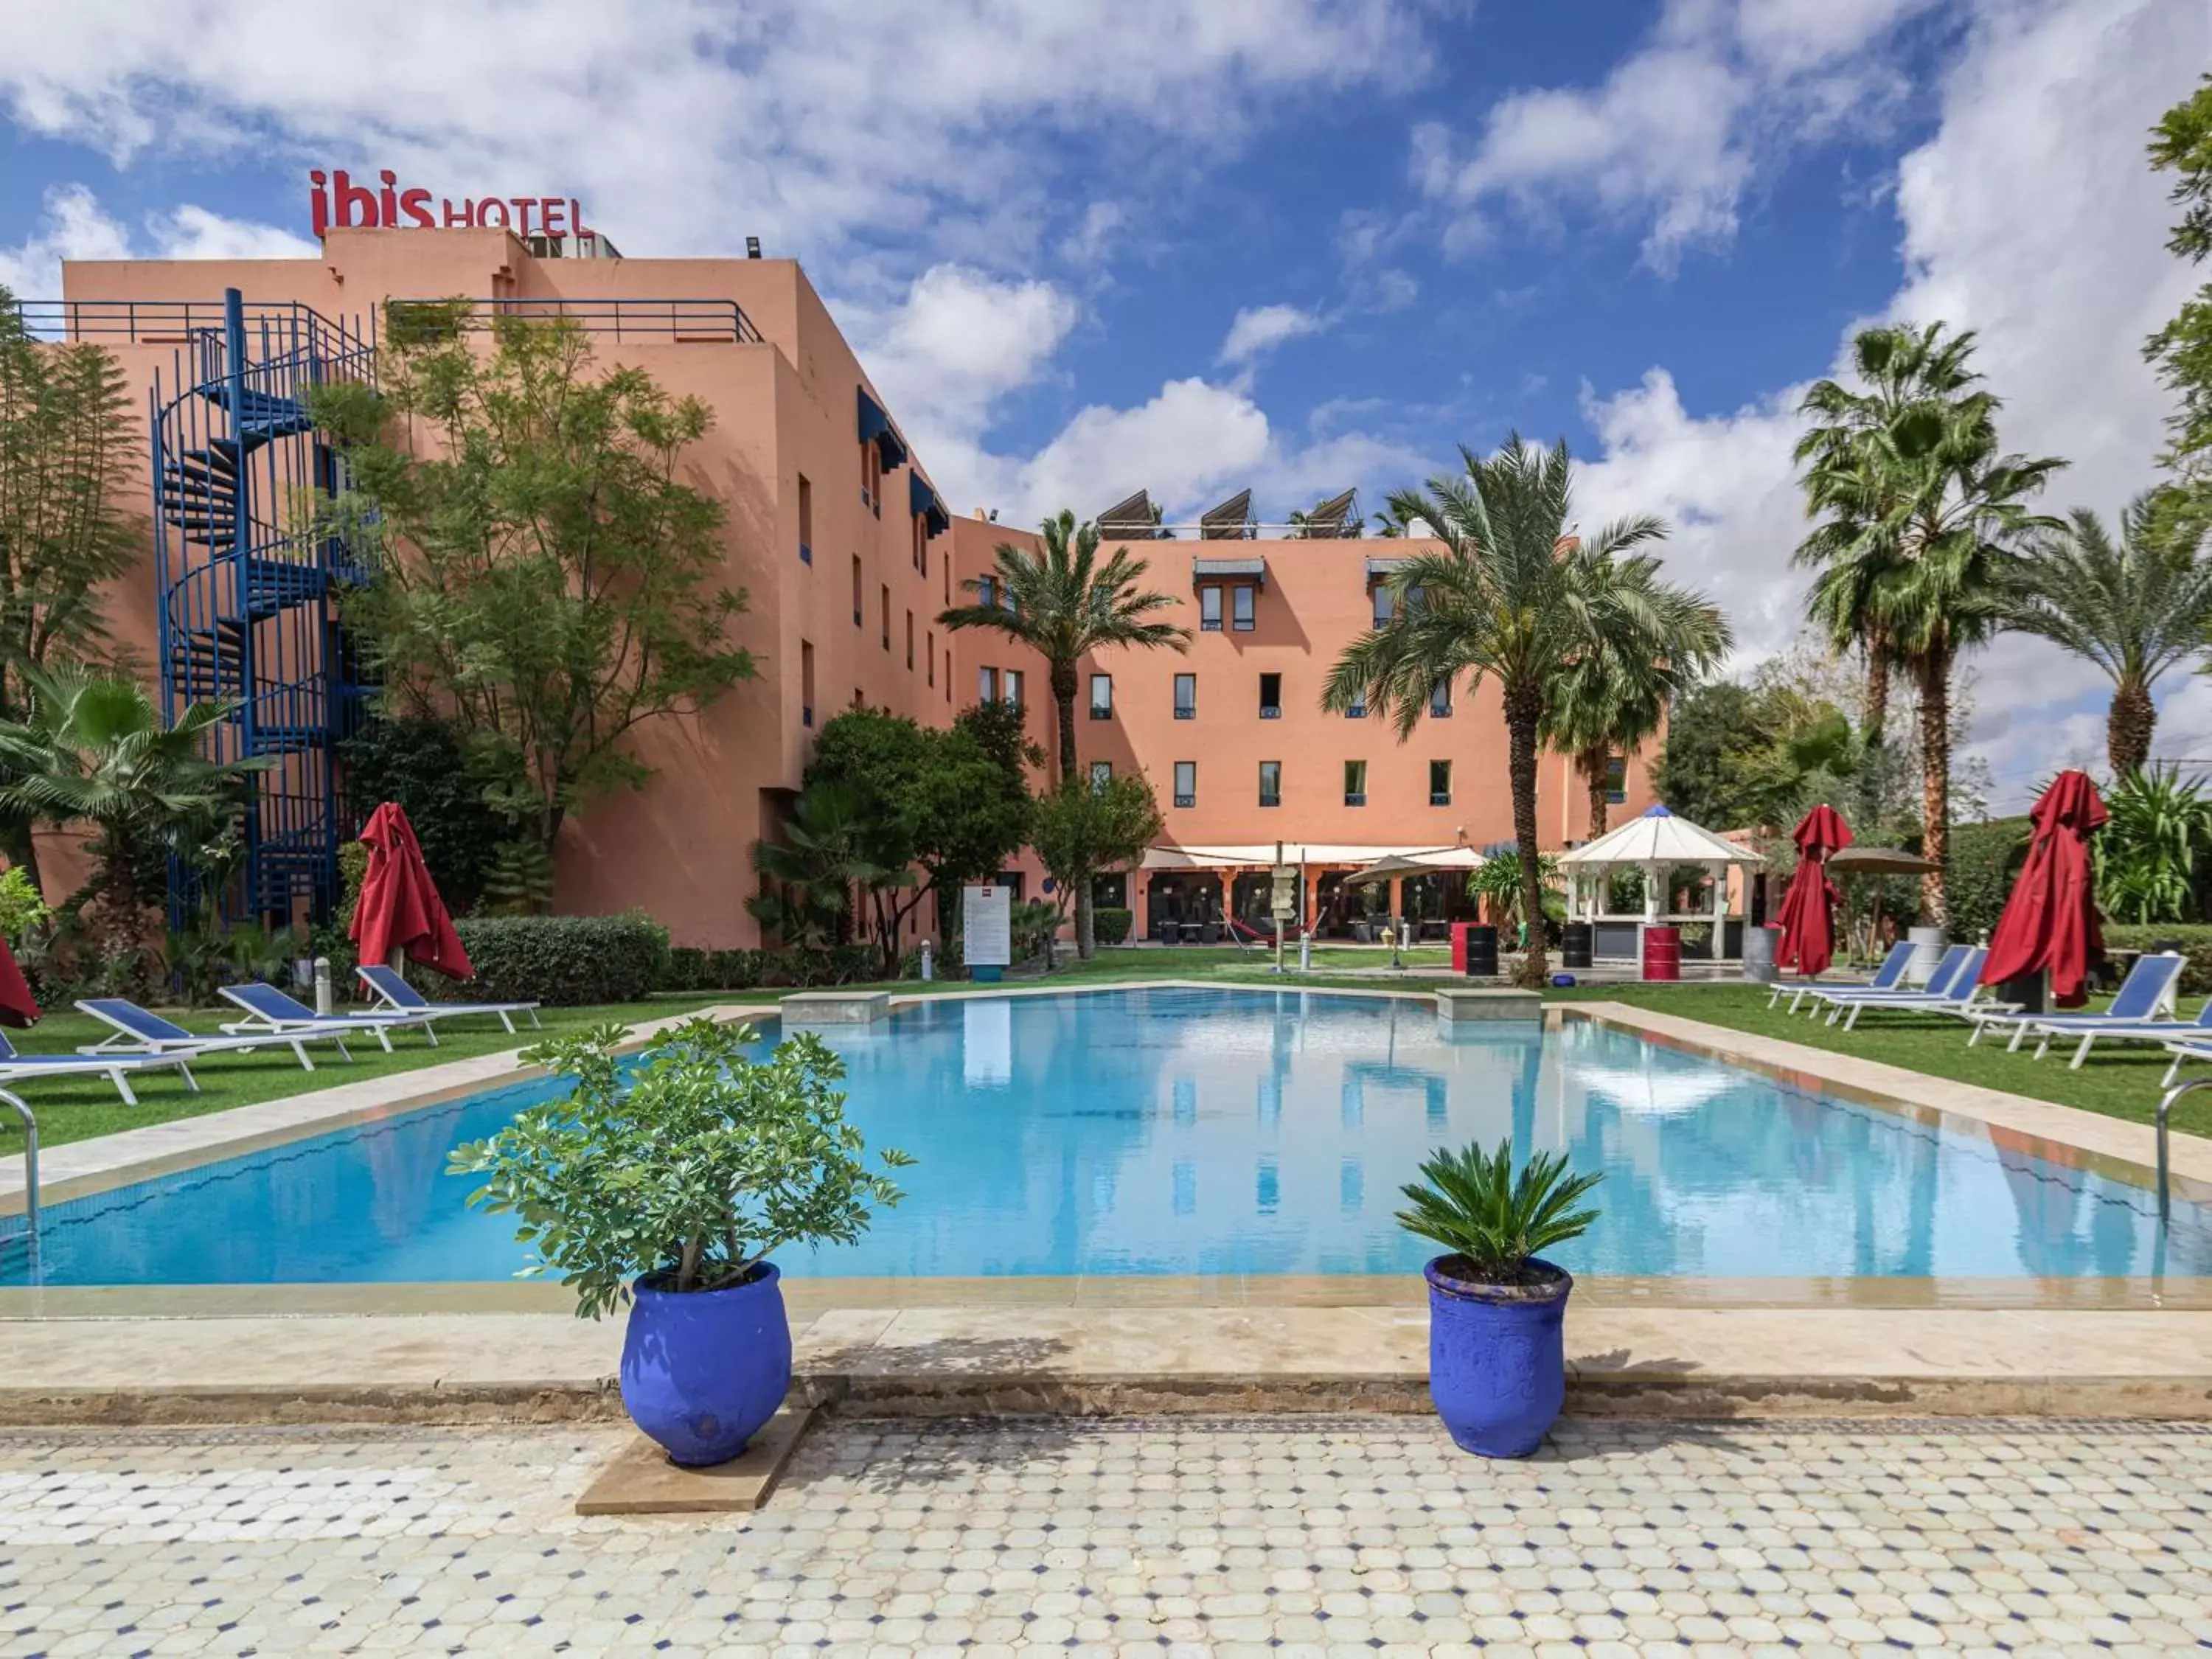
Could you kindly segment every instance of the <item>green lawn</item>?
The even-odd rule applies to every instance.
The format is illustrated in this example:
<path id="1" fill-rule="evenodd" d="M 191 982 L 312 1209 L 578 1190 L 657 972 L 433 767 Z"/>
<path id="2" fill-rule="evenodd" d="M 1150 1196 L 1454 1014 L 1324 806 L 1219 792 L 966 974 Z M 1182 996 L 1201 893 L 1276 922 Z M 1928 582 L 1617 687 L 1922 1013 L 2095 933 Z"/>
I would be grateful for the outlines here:
<path id="1" fill-rule="evenodd" d="M 97 1076 L 43 1079 L 12 1087 L 38 1115 L 44 1147 L 518 1047 L 536 1036 L 524 1021 L 517 1036 L 510 1036 L 490 1017 L 441 1023 L 438 1048 L 430 1048 L 419 1030 L 392 1033 L 393 1053 L 386 1055 L 369 1033 L 347 1044 L 355 1059 L 348 1065 L 328 1043 L 308 1046 L 317 1070 L 305 1073 L 288 1048 L 211 1055 L 193 1067 L 202 1092 L 191 1094 L 174 1072 L 154 1072 L 131 1079 L 139 1105 L 125 1106 L 106 1079 Z M 732 998 L 706 994 L 696 998 L 599 1006 L 544 1010 L 540 1016 L 546 1032 L 573 1030 L 608 1019 L 631 1022 L 665 1017 Z M 13 1035 L 20 1052 L 68 1053 L 106 1037 L 109 1029 L 72 1011 L 49 1015 L 28 1031 Z M 20 1152 L 22 1138 L 13 1113 L 0 1109 L 0 1158 Z M 195 1031 L 215 1032 L 226 1014 L 209 1010 L 182 1016 L 179 1022 Z"/>
<path id="2" fill-rule="evenodd" d="M 2033 1037 L 2016 1053 L 2007 1053 L 2002 1035 L 1992 1035 L 1969 1049 L 1967 1027 L 1956 1018 L 1901 1013 L 1865 1014 L 1850 1033 L 1783 1008 L 1769 1012 L 1765 988 L 1724 985 L 1590 987 L 1547 994 L 1560 1000 L 1612 1000 L 1905 1067 L 1941 1078 L 1996 1089 L 2141 1122 L 2153 1121 L 2169 1054 L 2159 1044 L 2111 1042 L 2099 1044 L 2079 1072 L 2068 1069 L 2073 1045 L 2057 1045 L 2041 1061 L 2033 1059 Z M 2212 1089 L 2185 1097 L 2172 1115 L 2174 1128 L 2212 1136 Z M 2186 1067 L 2182 1076 L 2212 1077 L 2212 1065 Z"/>

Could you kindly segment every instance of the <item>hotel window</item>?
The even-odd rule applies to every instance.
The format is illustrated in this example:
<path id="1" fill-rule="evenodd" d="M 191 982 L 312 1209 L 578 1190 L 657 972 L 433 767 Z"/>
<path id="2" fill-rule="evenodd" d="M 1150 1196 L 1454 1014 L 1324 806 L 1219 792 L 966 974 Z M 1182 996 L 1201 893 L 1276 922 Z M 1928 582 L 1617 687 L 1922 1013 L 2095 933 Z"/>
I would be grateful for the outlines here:
<path id="1" fill-rule="evenodd" d="M 1259 676 L 1259 716 L 1264 720 L 1279 719 L 1281 714 L 1281 675 L 1278 673 L 1263 673 Z"/>
<path id="2" fill-rule="evenodd" d="M 1097 760 L 1090 763 L 1089 774 L 1090 783 L 1093 793 L 1101 793 L 1113 778 L 1113 767 L 1109 761 Z"/>
<path id="3" fill-rule="evenodd" d="M 861 443 L 862 453 L 861 499 L 879 517 L 883 470 L 880 451 L 874 441 L 864 439 Z"/>
<path id="4" fill-rule="evenodd" d="M 880 594 L 880 632 L 882 648 L 886 651 L 890 651 L 891 641 L 890 617 L 891 611 L 890 590 L 887 584 L 881 586 Z"/>
<path id="5" fill-rule="evenodd" d="M 1090 676 L 1090 715 L 1092 720 L 1110 719 L 1113 711 L 1112 680 L 1109 674 L 1094 673 Z"/>
<path id="6" fill-rule="evenodd" d="M 1174 681 L 1174 717 L 1178 720 L 1195 720 L 1196 712 L 1195 673 L 1177 673 Z"/>
<path id="7" fill-rule="evenodd" d="M 927 684 L 933 687 L 936 684 L 935 665 L 936 657 L 933 641 L 933 630 L 925 630 L 925 645 L 924 651 L 927 666 L 926 670 Z"/>
<path id="8" fill-rule="evenodd" d="M 1372 592 L 1372 626 L 1379 630 L 1389 623 L 1394 614 L 1395 605 L 1392 591 L 1387 582 L 1376 583 Z"/>
<path id="9" fill-rule="evenodd" d="M 915 665 L 915 617 L 912 610 L 905 611 L 905 629 L 904 636 L 906 668 L 911 672 Z"/>
<path id="10" fill-rule="evenodd" d="M 801 677 L 802 725 L 807 727 L 812 727 L 815 680 L 815 665 L 814 647 L 811 642 L 801 641 Z"/>
<path id="11" fill-rule="evenodd" d="M 1608 757 L 1604 781 L 1607 801 L 1613 805 L 1625 804 L 1626 799 L 1626 761 L 1625 756 L 1614 755 Z"/>
<path id="12" fill-rule="evenodd" d="M 1346 806 L 1364 806 L 1366 803 L 1367 763 L 1364 760 L 1349 760 L 1344 763 L 1344 797 Z"/>
<path id="13" fill-rule="evenodd" d="M 1259 763 L 1259 805 L 1262 807 L 1278 807 L 1280 804 L 1280 785 L 1281 766 L 1279 761 L 1263 761 Z"/>
<path id="14" fill-rule="evenodd" d="M 1231 590 L 1232 604 L 1232 628 L 1234 631 L 1253 631 L 1255 625 L 1255 599 L 1256 588 L 1251 586 L 1237 586 Z"/>
<path id="15" fill-rule="evenodd" d="M 1196 767 L 1194 762 L 1179 761 L 1174 763 L 1174 805 L 1179 808 L 1193 807 L 1195 804 L 1195 784 Z"/>
<path id="16" fill-rule="evenodd" d="M 1345 708 L 1345 717 L 1348 719 L 1364 719 L 1368 714 L 1364 690 L 1356 695 L 1355 700 Z"/>
<path id="17" fill-rule="evenodd" d="M 977 583 L 977 603 L 985 608 L 998 605 L 998 585 L 996 578 L 984 575 Z"/>
<path id="18" fill-rule="evenodd" d="M 1220 631 L 1223 626 L 1222 610 L 1222 589 L 1216 585 L 1200 588 L 1201 631 Z"/>
<path id="19" fill-rule="evenodd" d="M 919 514 L 914 515 L 913 548 L 912 557 L 915 568 L 926 576 L 927 566 L 927 520 L 926 514 Z"/>
<path id="20" fill-rule="evenodd" d="M 855 553 L 851 561 L 853 623 L 856 629 L 863 626 L 864 582 L 861 558 Z"/>
<path id="21" fill-rule="evenodd" d="M 1007 702 L 1018 706 L 1023 703 L 1024 675 L 1022 671 L 1006 670 L 1003 678 L 1004 698 Z"/>
<path id="22" fill-rule="evenodd" d="M 952 701 L 954 680 L 954 669 L 951 651 L 948 648 L 945 655 L 946 671 L 944 679 L 945 700 L 949 705 Z"/>
<path id="23" fill-rule="evenodd" d="M 979 702 L 987 703 L 997 701 L 999 696 L 999 671 L 994 667 L 984 667 L 979 670 L 978 695 Z"/>
<path id="24" fill-rule="evenodd" d="M 799 556 L 803 563 L 811 564 L 811 547 L 813 524 L 813 499 L 811 482 L 802 474 L 798 477 L 798 501 Z"/>
<path id="25" fill-rule="evenodd" d="M 1451 762 L 1448 760 L 1432 760 L 1429 764 L 1429 797 L 1431 806 L 1449 806 L 1451 803 Z"/>
<path id="26" fill-rule="evenodd" d="M 1447 679 L 1432 687 L 1429 705 L 1429 713 L 1431 718 L 1440 719 L 1449 718 L 1453 711 L 1450 682 Z"/>

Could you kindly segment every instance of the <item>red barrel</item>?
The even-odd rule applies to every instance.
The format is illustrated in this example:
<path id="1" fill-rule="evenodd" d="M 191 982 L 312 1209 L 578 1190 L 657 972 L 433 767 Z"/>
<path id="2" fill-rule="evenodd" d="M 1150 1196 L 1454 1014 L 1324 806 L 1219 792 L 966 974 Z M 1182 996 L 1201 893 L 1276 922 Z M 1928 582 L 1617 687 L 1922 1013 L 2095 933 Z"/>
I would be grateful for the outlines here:
<path id="1" fill-rule="evenodd" d="M 1680 933 L 1675 927 L 1646 927 L 1643 932 L 1643 979 L 1648 981 L 1678 981 L 1680 977 Z"/>

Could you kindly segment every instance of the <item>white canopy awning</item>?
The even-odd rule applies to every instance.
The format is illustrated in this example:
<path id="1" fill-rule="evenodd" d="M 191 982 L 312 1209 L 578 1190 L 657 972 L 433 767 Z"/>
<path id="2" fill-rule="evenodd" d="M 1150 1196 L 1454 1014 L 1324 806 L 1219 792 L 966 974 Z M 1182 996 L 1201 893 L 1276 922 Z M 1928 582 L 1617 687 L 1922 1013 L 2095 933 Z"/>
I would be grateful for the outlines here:
<path id="1" fill-rule="evenodd" d="M 1742 845 L 1730 842 L 1655 805 L 1644 813 L 1583 846 L 1561 855 L 1561 866 L 1572 869 L 1685 865 L 1759 866 L 1765 862 L 1762 855 Z"/>
<path id="2" fill-rule="evenodd" d="M 1483 854 L 1473 848 L 1360 843 L 1300 843 L 1285 842 L 1281 848 L 1284 860 L 1291 864 L 1366 866 L 1387 856 L 1402 857 L 1437 871 L 1470 870 L 1483 863 Z M 1249 844 L 1217 844 L 1182 847 L 1158 845 L 1147 849 L 1140 868 L 1152 871 L 1269 867 L 1276 861 L 1273 842 Z"/>

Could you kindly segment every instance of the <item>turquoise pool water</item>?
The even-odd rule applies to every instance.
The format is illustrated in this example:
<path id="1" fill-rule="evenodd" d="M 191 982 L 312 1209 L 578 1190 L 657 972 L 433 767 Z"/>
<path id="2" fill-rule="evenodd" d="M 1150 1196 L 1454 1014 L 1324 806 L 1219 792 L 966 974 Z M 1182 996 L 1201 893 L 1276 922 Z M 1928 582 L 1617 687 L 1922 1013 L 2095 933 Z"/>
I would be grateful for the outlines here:
<path id="1" fill-rule="evenodd" d="M 1935 1124 L 1796 1090 L 1749 1073 L 1579 1022 L 1545 1036 L 1530 1025 L 1454 1033 L 1417 1001 L 1262 991 L 1160 990 L 934 1001 L 870 1030 L 823 1034 L 848 1061 L 851 1112 L 873 1145 L 899 1145 L 921 1160 L 902 1177 L 910 1196 L 856 1246 L 785 1260 L 788 1269 L 821 1275 L 1360 1273 L 1412 1271 L 1432 1251 L 1394 1225 L 1400 1188 L 1431 1147 L 1512 1134 L 1517 1146 L 1565 1147 L 1578 1166 L 1604 1170 L 1599 1227 L 1559 1255 L 1577 1272 L 1665 1276 L 2014 1277 L 2212 1273 L 2212 1229 L 2203 1209 L 2181 1202 L 2162 1237 L 2150 1192 L 1997 1145 L 1971 1123 Z M 533 1083 L 52 1207 L 42 1273 L 48 1284 L 471 1281 L 506 1279 L 525 1260 L 507 1223 L 464 1208 L 472 1182 L 442 1173 L 450 1147 L 491 1132 L 550 1089 Z M 0 1251 L 0 1282 L 25 1282 L 21 1247 Z"/>

